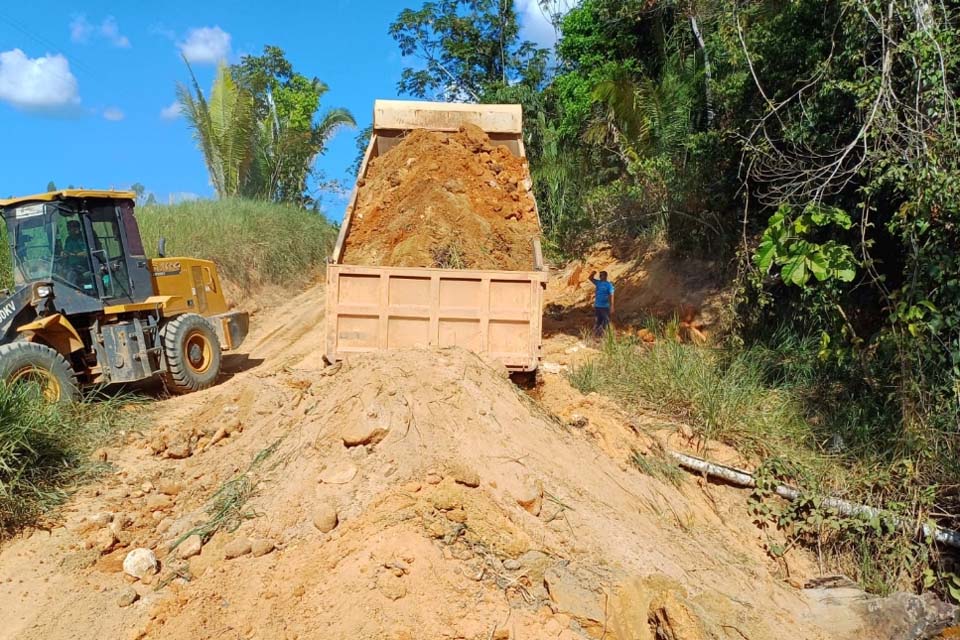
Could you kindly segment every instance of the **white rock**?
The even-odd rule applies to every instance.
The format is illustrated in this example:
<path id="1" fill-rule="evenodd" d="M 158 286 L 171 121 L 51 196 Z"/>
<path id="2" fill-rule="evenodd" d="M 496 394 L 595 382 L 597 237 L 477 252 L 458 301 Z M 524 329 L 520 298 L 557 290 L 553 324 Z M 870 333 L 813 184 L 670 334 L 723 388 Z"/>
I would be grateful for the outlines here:
<path id="1" fill-rule="evenodd" d="M 545 361 L 541 363 L 540 367 L 543 373 L 557 375 L 568 369 L 568 366 L 553 362 Z"/>
<path id="2" fill-rule="evenodd" d="M 141 579 L 156 572 L 157 568 L 157 559 L 153 551 L 145 548 L 138 548 L 129 552 L 124 559 L 123 566 L 124 572 L 133 577 Z"/>

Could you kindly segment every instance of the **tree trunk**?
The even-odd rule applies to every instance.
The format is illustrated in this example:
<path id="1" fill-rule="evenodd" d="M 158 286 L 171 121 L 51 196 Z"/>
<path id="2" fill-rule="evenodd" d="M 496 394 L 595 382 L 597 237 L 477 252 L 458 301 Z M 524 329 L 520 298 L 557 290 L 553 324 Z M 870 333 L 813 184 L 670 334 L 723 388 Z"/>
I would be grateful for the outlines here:
<path id="1" fill-rule="evenodd" d="M 711 129 L 714 118 L 714 112 L 712 92 L 712 69 L 709 56 L 698 23 L 696 15 L 691 13 L 689 18 L 692 31 L 703 54 L 705 82 L 705 95 L 707 127 Z"/>

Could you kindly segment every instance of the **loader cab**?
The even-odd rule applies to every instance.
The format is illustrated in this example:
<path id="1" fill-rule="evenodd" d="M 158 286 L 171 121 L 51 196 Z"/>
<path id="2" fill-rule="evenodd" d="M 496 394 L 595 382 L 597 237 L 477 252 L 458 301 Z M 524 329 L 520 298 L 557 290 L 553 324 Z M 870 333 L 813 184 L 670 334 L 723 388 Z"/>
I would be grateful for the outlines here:
<path id="1" fill-rule="evenodd" d="M 139 231 L 133 213 L 133 199 L 121 197 L 86 197 L 65 192 L 37 196 L 37 200 L 22 199 L 0 209 L 9 244 L 15 288 L 32 283 L 46 283 L 53 286 L 57 309 L 68 315 L 97 312 L 110 305 L 130 303 L 152 296 L 152 283 Z"/>

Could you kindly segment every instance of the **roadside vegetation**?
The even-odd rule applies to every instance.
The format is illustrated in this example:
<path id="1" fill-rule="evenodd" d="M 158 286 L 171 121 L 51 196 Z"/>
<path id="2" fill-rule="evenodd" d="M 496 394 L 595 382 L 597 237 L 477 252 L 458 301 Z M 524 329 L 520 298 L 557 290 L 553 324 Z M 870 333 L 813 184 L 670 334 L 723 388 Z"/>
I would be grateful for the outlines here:
<path id="1" fill-rule="evenodd" d="M 870 407 L 835 383 L 832 390 L 821 389 L 825 379 L 816 341 L 799 342 L 789 334 L 779 334 L 776 350 L 760 344 L 749 347 L 722 345 L 709 346 L 681 343 L 677 338 L 677 322 L 651 323 L 658 340 L 648 344 L 633 336 L 618 337 L 610 332 L 601 342 L 599 355 L 570 372 L 571 383 L 584 393 L 598 392 L 611 396 L 628 409 L 653 411 L 691 427 L 698 448 L 710 441 L 728 443 L 753 462 L 758 485 L 748 500 L 761 529 L 777 527 L 789 536 L 786 547 L 770 538 L 767 547 L 772 557 L 783 558 L 796 544 L 816 548 L 823 571 L 840 571 L 856 579 L 873 592 L 886 594 L 893 590 L 938 587 L 944 593 L 960 592 L 960 583 L 949 555 L 943 556 L 933 543 L 897 526 L 898 518 L 919 524 L 931 520 L 936 507 L 936 477 L 924 474 L 923 463 L 930 455 L 923 442 L 906 447 L 899 433 L 878 431 L 880 404 Z M 867 519 L 843 517 L 821 504 L 825 497 L 835 497 L 883 508 L 886 517 Z M 663 451 L 651 456 L 636 456 L 632 461 L 642 472 L 675 482 L 677 466 Z M 789 503 L 774 496 L 773 488 L 781 482 L 802 490 L 805 499 Z M 954 474 L 960 471 L 954 461 L 942 460 L 951 466 L 936 473 Z M 827 393 L 834 393 L 834 401 L 826 404 L 820 399 Z"/>
<path id="2" fill-rule="evenodd" d="M 313 281 L 321 271 L 335 241 L 337 230 L 322 214 L 293 206 L 253 200 L 226 199 L 211 201 L 201 200 L 166 206 L 148 206 L 137 209 L 137 218 L 148 255 L 156 258 L 160 237 L 166 238 L 166 256 L 189 256 L 212 260 L 218 265 L 221 275 L 248 293 L 269 285 L 292 290 Z"/>
<path id="3" fill-rule="evenodd" d="M 20 384 L 11 387 L 0 383 L 0 540 L 13 534 L 23 527 L 32 524 L 64 502 L 74 487 L 107 468 L 92 459 L 93 452 L 133 418 L 132 399 L 128 397 L 89 397 L 84 401 L 73 405 L 51 404 L 43 398 L 35 385 Z"/>

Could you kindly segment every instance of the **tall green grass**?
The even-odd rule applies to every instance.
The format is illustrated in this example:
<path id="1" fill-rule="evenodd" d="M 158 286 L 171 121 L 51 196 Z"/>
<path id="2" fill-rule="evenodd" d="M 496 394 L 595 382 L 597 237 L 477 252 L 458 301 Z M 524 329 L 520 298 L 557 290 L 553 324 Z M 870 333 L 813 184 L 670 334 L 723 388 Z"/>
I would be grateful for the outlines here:
<path id="1" fill-rule="evenodd" d="M 0 539 L 13 533 L 64 501 L 71 487 L 95 471 L 95 465 L 90 460 L 90 454 L 124 423 L 128 415 L 125 410 L 126 398 L 95 398 L 74 405 L 52 404 L 44 399 L 35 385 L 22 384 L 11 386 L 0 383 Z"/>
<path id="2" fill-rule="evenodd" d="M 608 334 L 597 357 L 574 370 L 570 377 L 573 384 L 584 392 L 599 391 L 612 396 L 627 406 L 649 408 L 682 420 L 705 440 L 717 440 L 737 447 L 744 452 L 762 457 L 780 451 L 814 446 L 813 432 L 803 415 L 801 404 L 789 388 L 768 385 L 764 360 L 750 351 L 735 353 L 678 343 L 670 339 L 662 339 L 649 346 L 630 339 L 618 339 Z"/>
<path id="3" fill-rule="evenodd" d="M 292 288 L 301 286 L 317 277 L 335 241 L 337 231 L 329 221 L 320 214 L 288 206 L 258 201 L 238 200 L 199 200 L 168 206 L 141 207 L 137 211 L 137 217 L 148 255 L 156 257 L 160 237 L 166 237 L 166 255 L 171 256 L 187 256 L 213 260 L 218 266 L 221 275 L 248 292 L 267 285 Z"/>
<path id="4" fill-rule="evenodd" d="M 167 255 L 196 257 L 212 260 L 218 265 L 221 275 L 245 291 L 251 291 L 266 285 L 293 288 L 299 287 L 317 277 L 336 240 L 337 230 L 323 215 L 290 206 L 250 200 L 197 200 L 174 205 L 141 207 L 137 211 L 137 217 L 148 256 L 157 257 L 159 239 L 164 236 L 167 241 Z M 0 289 L 12 285 L 12 274 L 5 228 L 0 224 Z"/>

